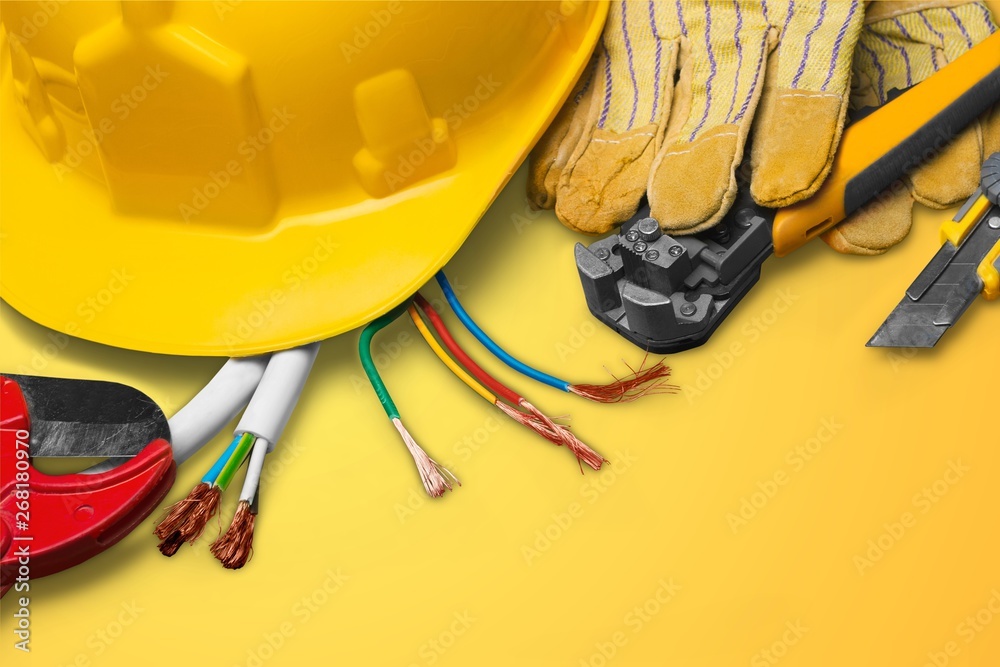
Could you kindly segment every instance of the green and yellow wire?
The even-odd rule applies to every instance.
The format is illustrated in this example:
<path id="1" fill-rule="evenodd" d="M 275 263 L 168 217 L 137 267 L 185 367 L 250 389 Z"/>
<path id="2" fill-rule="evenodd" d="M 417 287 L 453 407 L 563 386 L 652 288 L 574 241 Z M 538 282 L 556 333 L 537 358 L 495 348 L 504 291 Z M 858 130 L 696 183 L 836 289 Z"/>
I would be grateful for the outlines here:
<path id="1" fill-rule="evenodd" d="M 385 384 L 381 378 L 371 353 L 371 343 L 376 334 L 398 318 L 407 308 L 408 302 L 397 307 L 388 313 L 370 323 L 361 333 L 359 344 L 359 354 L 363 368 L 384 410 L 403 440 L 417 467 L 424 488 L 431 497 L 440 497 L 444 492 L 453 489 L 452 484 L 460 484 L 459 480 L 446 468 L 435 461 L 418 445 L 402 423 L 399 412 Z"/>

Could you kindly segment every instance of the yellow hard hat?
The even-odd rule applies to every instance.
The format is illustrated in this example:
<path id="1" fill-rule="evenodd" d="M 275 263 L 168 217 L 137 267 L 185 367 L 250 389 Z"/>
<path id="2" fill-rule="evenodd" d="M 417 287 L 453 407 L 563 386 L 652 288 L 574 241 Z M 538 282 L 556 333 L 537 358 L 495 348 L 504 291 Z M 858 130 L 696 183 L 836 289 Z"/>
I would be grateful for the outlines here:
<path id="1" fill-rule="evenodd" d="M 29 318 L 61 332 L 120 347 L 170 354 L 239 356 L 286 348 L 340 334 L 386 312 L 424 284 L 454 254 L 554 115 L 585 65 L 604 22 L 606 3 L 572 2 L 323 3 L 319 2 L 5 2 L 0 7 L 5 45 L 0 43 L 0 153 L 2 157 L 0 296 Z"/>

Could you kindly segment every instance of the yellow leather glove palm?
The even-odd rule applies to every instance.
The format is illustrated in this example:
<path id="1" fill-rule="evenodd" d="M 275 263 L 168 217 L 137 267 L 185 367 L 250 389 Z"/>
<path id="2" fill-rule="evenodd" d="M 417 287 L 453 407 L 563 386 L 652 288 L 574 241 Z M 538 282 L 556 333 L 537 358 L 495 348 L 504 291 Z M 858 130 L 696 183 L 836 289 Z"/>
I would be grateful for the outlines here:
<path id="1" fill-rule="evenodd" d="M 591 69 L 532 155 L 528 196 L 536 207 L 553 208 L 566 226 L 585 232 L 602 233 L 631 217 L 646 194 L 654 217 L 671 233 L 695 233 L 719 221 L 736 198 L 736 172 L 759 103 L 752 153 L 752 194 L 762 205 L 783 206 L 808 197 L 820 186 L 830 168 L 847 109 L 851 57 L 864 17 L 860 0 L 837 2 L 727 2 L 678 0 L 614 3 Z"/>
<path id="2" fill-rule="evenodd" d="M 997 28 L 987 7 L 981 2 L 941 2 L 874 2 L 868 5 L 864 28 L 856 48 L 853 65 L 854 79 L 851 104 L 854 108 L 876 107 L 887 102 L 890 91 L 904 89 L 920 82 L 994 32 Z M 914 201 L 935 208 L 946 208 L 966 199 L 978 187 L 981 163 L 992 153 L 1000 150 L 1000 112 L 994 109 L 948 143 L 937 156 L 822 237 L 829 245 L 840 252 L 869 255 L 881 254 L 902 240 L 910 230 Z"/>

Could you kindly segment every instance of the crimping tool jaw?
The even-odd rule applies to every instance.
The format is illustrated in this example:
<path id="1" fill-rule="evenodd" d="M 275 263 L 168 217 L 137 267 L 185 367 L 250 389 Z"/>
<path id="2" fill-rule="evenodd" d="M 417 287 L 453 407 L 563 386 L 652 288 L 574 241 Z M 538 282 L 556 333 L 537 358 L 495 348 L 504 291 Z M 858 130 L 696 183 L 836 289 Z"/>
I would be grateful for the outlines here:
<path id="1" fill-rule="evenodd" d="M 640 347 L 654 353 L 677 352 L 703 344 L 729 312 L 759 278 L 761 264 L 772 252 L 771 226 L 774 212 L 757 206 L 745 195 L 718 225 L 704 232 L 688 236 L 672 236 L 663 232 L 645 205 L 614 234 L 593 243 L 588 247 L 577 243 L 575 250 L 576 262 L 588 307 L 597 318 Z"/>

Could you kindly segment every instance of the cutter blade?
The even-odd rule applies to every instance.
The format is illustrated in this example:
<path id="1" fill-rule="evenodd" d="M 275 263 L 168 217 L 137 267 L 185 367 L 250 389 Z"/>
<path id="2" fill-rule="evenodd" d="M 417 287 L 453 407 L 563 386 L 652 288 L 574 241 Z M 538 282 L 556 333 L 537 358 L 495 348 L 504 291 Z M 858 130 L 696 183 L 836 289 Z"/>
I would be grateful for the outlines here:
<path id="1" fill-rule="evenodd" d="M 997 207 L 993 205 L 978 221 L 958 247 L 947 240 L 913 282 L 900 302 L 868 342 L 867 347 L 893 347 L 932 348 L 956 322 L 982 291 L 985 286 L 976 269 L 993 247 L 1000 242 L 1000 218 Z"/>
<path id="2" fill-rule="evenodd" d="M 31 427 L 30 453 L 32 457 L 107 457 L 117 459 L 134 456 L 157 437 L 170 441 L 170 431 L 164 414 L 152 399 L 134 388 L 113 382 L 53 378 L 3 373 L 3 375 L 17 383 L 27 404 Z"/>

